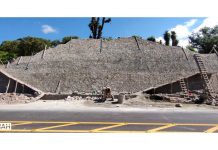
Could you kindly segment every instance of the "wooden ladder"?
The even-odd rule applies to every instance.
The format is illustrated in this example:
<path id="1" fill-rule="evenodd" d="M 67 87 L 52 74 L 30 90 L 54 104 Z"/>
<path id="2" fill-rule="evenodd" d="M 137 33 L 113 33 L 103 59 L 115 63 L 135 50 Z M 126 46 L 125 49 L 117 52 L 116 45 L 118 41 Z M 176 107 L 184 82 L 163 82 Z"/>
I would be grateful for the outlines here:
<path id="1" fill-rule="evenodd" d="M 200 55 L 201 54 L 194 54 L 196 62 L 197 62 L 201 75 L 204 81 L 205 87 L 205 89 L 209 96 L 212 96 L 210 97 L 215 98 L 214 95 L 215 97 L 215 93 L 211 85 L 209 78 L 207 74 L 207 71 L 204 64 L 202 59 Z"/>
<path id="2" fill-rule="evenodd" d="M 188 98 L 189 96 L 188 91 L 184 78 L 180 79 L 179 83 L 180 81 L 180 86 L 182 91 L 184 94 L 184 98 Z"/>

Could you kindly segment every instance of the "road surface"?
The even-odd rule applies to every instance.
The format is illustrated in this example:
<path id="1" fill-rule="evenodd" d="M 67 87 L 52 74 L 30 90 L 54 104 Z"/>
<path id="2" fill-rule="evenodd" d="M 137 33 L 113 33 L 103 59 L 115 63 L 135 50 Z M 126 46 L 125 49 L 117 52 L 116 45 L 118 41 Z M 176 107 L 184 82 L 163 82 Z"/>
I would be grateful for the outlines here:
<path id="1" fill-rule="evenodd" d="M 12 130 L 0 130 L 0 132 L 116 132 L 120 133 L 125 132 L 131 132 L 135 133 L 140 132 L 144 133 L 153 132 L 211 132 L 218 133 L 218 110 L 202 111 L 193 111 L 195 110 L 179 111 L 169 110 L 165 111 L 161 110 L 145 111 L 130 111 L 92 110 L 82 110 L 62 111 L 30 110 L 0 110 L 0 123 L 6 122 L 8 123 L 12 123 Z"/>

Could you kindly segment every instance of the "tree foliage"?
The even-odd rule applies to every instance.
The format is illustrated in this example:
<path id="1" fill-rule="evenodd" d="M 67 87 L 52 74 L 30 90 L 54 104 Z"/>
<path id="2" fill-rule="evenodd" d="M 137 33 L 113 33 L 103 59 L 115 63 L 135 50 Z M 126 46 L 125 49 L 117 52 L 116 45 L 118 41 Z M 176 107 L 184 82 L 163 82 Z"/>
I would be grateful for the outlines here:
<path id="1" fill-rule="evenodd" d="M 63 38 L 62 41 L 62 42 L 58 40 L 51 41 L 46 39 L 34 37 L 27 36 L 29 37 L 20 38 L 16 40 L 12 41 L 3 41 L 0 46 L 0 63 L 6 63 L 14 58 L 18 57 L 19 56 L 29 56 L 34 54 L 44 49 L 46 48 L 44 47 L 54 47 L 61 43 L 65 44 L 66 43 L 72 39 L 78 39 L 78 37 L 76 36 L 68 36 Z"/>
<path id="2" fill-rule="evenodd" d="M 32 55 L 44 49 L 46 45 L 47 47 L 51 46 L 51 42 L 48 40 L 40 38 L 32 37 L 23 37 L 25 38 L 18 39 L 19 45 L 18 43 L 18 48 L 17 52 L 18 56 L 27 56 Z"/>
<path id="3" fill-rule="evenodd" d="M 200 53 L 208 53 L 213 52 L 212 49 L 215 48 L 218 52 L 218 25 L 213 28 L 207 27 L 205 27 L 199 30 L 200 31 L 196 33 L 192 33 L 192 34 L 193 35 L 189 36 L 189 40 L 190 44 L 193 48 L 197 48 Z"/>
<path id="4" fill-rule="evenodd" d="M 165 41 L 165 45 L 169 46 L 170 44 L 170 38 L 171 36 L 169 32 L 167 31 L 166 30 L 163 36 Z"/>
<path id="5" fill-rule="evenodd" d="M 177 39 L 177 36 L 175 31 L 171 31 L 171 34 L 172 46 L 177 46 L 179 42 Z"/>
<path id="6" fill-rule="evenodd" d="M 71 40 L 72 39 L 79 39 L 79 37 L 75 36 L 67 36 L 63 38 L 62 37 L 62 41 L 61 44 L 65 44 Z"/>
<path id="7" fill-rule="evenodd" d="M 51 40 L 51 45 L 52 47 L 56 47 L 58 45 L 62 43 L 58 40 L 53 40 L 52 42 Z"/>
<path id="8" fill-rule="evenodd" d="M 191 51 L 196 52 L 195 48 L 191 47 L 193 46 L 188 45 L 187 47 L 186 45 L 186 49 L 190 50 Z"/>
<path id="9" fill-rule="evenodd" d="M 149 41 L 156 42 L 156 40 L 154 36 L 150 36 L 152 37 L 148 37 L 147 40 Z"/>
<path id="10" fill-rule="evenodd" d="M 104 28 L 105 23 L 109 23 L 111 22 L 111 18 L 107 18 L 103 17 L 104 18 L 96 17 L 92 17 L 90 22 L 89 25 L 88 25 L 91 31 L 91 35 L 89 37 L 94 39 L 98 39 L 102 38 L 102 32 Z"/>
<path id="11" fill-rule="evenodd" d="M 162 45 L 162 40 L 160 40 L 159 43 L 160 44 Z"/>
<path id="12" fill-rule="evenodd" d="M 139 39 L 144 39 L 140 36 L 138 35 L 134 35 L 131 37 Z"/>
<path id="13" fill-rule="evenodd" d="M 1 63 L 5 64 L 9 61 L 10 61 L 17 56 L 15 55 L 17 54 L 13 53 L 4 51 L 0 51 L 0 65 Z"/>

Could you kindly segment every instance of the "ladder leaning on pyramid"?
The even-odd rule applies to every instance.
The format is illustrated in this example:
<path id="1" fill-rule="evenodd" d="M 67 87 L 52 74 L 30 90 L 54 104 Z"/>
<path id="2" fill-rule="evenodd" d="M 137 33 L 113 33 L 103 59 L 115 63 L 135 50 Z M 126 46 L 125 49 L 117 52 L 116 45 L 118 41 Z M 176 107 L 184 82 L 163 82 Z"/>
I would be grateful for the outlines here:
<path id="1" fill-rule="evenodd" d="M 186 85 L 185 80 L 184 78 L 180 79 L 179 81 L 181 89 L 184 94 L 184 98 L 189 98 L 189 92 Z"/>
<path id="2" fill-rule="evenodd" d="M 198 54 L 194 54 L 195 59 L 197 63 L 202 77 L 204 82 L 204 88 L 209 97 L 209 101 L 213 103 L 215 102 L 215 98 L 217 97 L 216 93 L 214 91 L 209 79 L 206 68 L 202 59 L 200 55 L 201 54 L 196 53 Z"/>

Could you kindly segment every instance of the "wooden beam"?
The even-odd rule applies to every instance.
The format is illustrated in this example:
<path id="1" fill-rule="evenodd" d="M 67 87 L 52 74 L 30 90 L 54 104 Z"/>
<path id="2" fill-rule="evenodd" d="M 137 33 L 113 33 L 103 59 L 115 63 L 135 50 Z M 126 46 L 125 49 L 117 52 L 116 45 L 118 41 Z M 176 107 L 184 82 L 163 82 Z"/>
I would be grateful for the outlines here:
<path id="1" fill-rule="evenodd" d="M 103 43 L 102 39 L 101 37 L 100 42 L 100 54 L 102 50 L 102 43 L 103 45 L 102 41 Z"/>
<path id="2" fill-rule="evenodd" d="M 16 80 L 14 92 L 15 94 L 17 90 L 17 86 L 18 82 Z"/>
<path id="3" fill-rule="evenodd" d="M 6 67 L 4 68 L 8 68 L 10 63 L 8 60 Z"/>
<path id="4" fill-rule="evenodd" d="M 17 64 L 18 66 L 22 58 L 22 56 L 20 56 L 19 60 L 18 60 Z"/>
<path id="5" fill-rule="evenodd" d="M 22 93 L 24 93 L 24 84 L 22 84 Z"/>
<path id="6" fill-rule="evenodd" d="M 60 79 L 56 88 L 55 93 L 59 93 L 60 89 L 61 80 Z"/>
<path id="7" fill-rule="evenodd" d="M 45 54 L 46 48 L 47 50 L 47 45 L 45 45 L 45 48 L 42 53 L 41 59 L 43 59 Z"/>
<path id="8" fill-rule="evenodd" d="M 7 94 L 10 86 L 10 83 L 11 79 L 9 78 L 8 84 L 6 90 L 6 92 Z"/>

